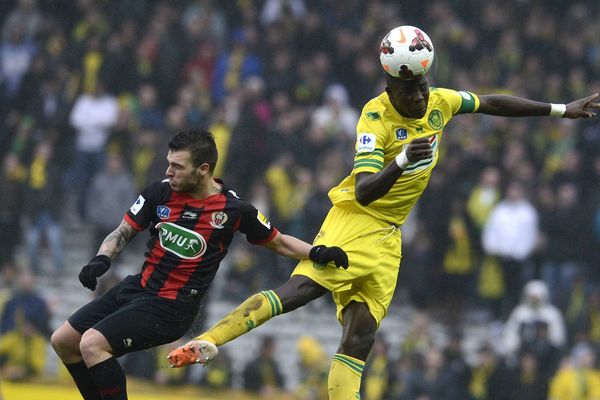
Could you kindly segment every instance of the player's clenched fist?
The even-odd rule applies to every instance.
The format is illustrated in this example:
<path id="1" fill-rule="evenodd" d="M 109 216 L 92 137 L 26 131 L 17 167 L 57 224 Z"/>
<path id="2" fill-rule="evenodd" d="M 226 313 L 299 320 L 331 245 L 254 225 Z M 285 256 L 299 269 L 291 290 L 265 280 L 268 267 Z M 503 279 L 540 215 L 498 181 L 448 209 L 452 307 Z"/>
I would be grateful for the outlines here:
<path id="1" fill-rule="evenodd" d="M 433 154 L 433 149 L 430 143 L 429 138 L 419 138 L 414 140 L 407 146 L 396 156 L 395 160 L 398 167 L 405 171 L 408 165 L 423 160 L 431 158 Z"/>
<path id="2" fill-rule="evenodd" d="M 97 278 L 101 276 L 109 269 L 111 265 L 111 261 L 109 257 L 105 255 L 98 255 L 91 259 L 89 263 L 83 267 L 79 275 L 79 279 L 83 286 L 93 291 L 96 289 L 97 283 Z"/>
<path id="3" fill-rule="evenodd" d="M 198 363 L 204 365 L 205 365 L 218 354 L 218 350 L 216 346 L 209 342 L 201 340 L 193 340 L 183 345 L 178 347 L 170 352 L 167 357 L 169 363 L 172 368 L 179 368 Z"/>

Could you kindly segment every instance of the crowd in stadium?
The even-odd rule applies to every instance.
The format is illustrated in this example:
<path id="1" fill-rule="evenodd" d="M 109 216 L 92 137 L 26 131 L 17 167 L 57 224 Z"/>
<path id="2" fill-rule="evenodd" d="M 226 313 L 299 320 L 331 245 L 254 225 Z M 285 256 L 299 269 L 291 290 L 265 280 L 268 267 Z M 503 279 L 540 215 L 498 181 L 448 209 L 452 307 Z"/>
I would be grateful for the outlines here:
<path id="1" fill-rule="evenodd" d="M 5 293 L 0 342 L 0 361 L 4 379 L 20 379 L 40 372 L 33 365 L 17 372 L 10 353 L 16 328 L 47 340 L 49 321 L 26 309 L 44 300 L 28 288 L 37 274 L 60 274 L 67 269 L 63 241 L 67 225 L 82 225 L 94 232 L 94 249 L 119 222 L 143 186 L 164 176 L 166 142 L 179 128 L 204 127 L 216 135 L 220 161 L 215 175 L 260 209 L 282 231 L 311 241 L 330 206 L 327 192 L 352 170 L 357 121 L 363 105 L 386 86 L 377 51 L 382 36 L 402 22 L 424 28 L 433 40 L 437 55 L 430 74 L 431 85 L 481 93 L 502 92 L 561 104 L 600 91 L 600 2 L 589 0 L 574 2 L 530 0 L 511 1 L 437 0 L 432 2 L 275 0 L 223 2 L 211 0 L 144 1 L 76 0 L 70 5 L 58 0 L 15 0 L 0 4 L 0 156 L 2 160 L 0 202 L 0 279 Z M 600 130 L 598 118 L 583 121 L 552 118 L 507 119 L 476 115 L 460 117 L 444 131 L 440 161 L 422 198 L 403 229 L 403 262 L 394 302 L 421 310 L 411 322 L 411 331 L 396 358 L 382 337 L 373 349 L 363 380 L 364 399 L 547 399 L 591 399 L 600 397 L 600 370 L 595 360 L 600 344 Z M 222 296 L 236 304 L 258 290 L 276 287 L 286 280 L 293 262 L 265 254 L 239 243 L 233 250 Z M 481 343 L 474 362 L 468 362 L 460 348 L 465 314 L 482 309 L 488 319 L 504 323 L 506 344 Z M 306 366 L 298 398 L 322 398 L 319 393 L 309 394 L 311 385 L 318 386 L 327 372 L 327 355 L 306 354 L 306 365 L 313 366 L 325 361 L 325 370 Z M 273 343 L 266 339 L 256 363 L 268 363 L 273 376 L 250 377 L 252 391 L 266 390 L 258 383 L 286 387 L 270 360 Z M 427 335 L 428 319 L 440 317 L 450 333 L 445 348 L 434 346 Z M 226 385 L 230 382 L 226 354 L 221 354 L 202 384 Z M 39 269 L 40 254 L 50 255 L 52 270 Z M 19 279 L 21 289 L 8 288 Z M 264 369 L 249 367 L 248 375 Z M 21 303 L 26 312 L 14 313 Z M 15 257 L 22 248 L 26 257 Z"/>

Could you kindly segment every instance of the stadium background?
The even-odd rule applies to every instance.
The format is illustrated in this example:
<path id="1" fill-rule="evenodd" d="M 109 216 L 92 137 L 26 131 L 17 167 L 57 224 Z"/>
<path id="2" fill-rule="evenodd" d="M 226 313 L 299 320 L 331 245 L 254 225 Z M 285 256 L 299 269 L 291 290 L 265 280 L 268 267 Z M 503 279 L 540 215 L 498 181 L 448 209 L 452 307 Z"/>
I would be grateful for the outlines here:
<path id="1" fill-rule="evenodd" d="M 76 275 L 145 184 L 164 175 L 165 140 L 178 129 L 193 126 L 208 127 L 217 137 L 220 154 L 218 176 L 261 209 L 279 229 L 311 241 L 329 207 L 326 192 L 351 170 L 353 155 L 354 127 L 363 104 L 384 89 L 377 49 L 385 32 L 401 23 L 419 26 L 431 36 L 437 52 L 431 78 L 433 85 L 483 93 L 500 92 L 560 103 L 600 91 L 600 4 L 596 1 L 566 1 L 439 0 L 430 2 L 273 0 L 255 1 L 18 0 L 0 3 L 0 154 L 2 161 L 0 200 L 1 304 L 12 304 L 14 313 L 3 312 L 0 343 L 3 375 L 0 390 L 5 399 L 76 398 L 74 386 L 47 345 L 48 333 L 93 295 L 79 284 Z M 600 239 L 600 127 L 598 120 L 506 119 L 475 115 L 456 118 L 444 133 L 443 154 L 429 186 L 404 229 L 404 257 L 397 292 L 364 376 L 364 399 L 415 399 L 459 398 L 461 388 L 477 399 L 495 398 L 493 379 L 512 387 L 578 386 L 569 368 L 579 365 L 584 353 L 594 356 L 600 341 L 599 243 Z M 322 299 L 224 347 L 218 363 L 206 369 L 166 370 L 163 348 L 121 359 L 132 382 L 132 399 L 211 396 L 236 398 L 225 389 L 242 390 L 246 364 L 265 379 L 258 392 L 265 398 L 320 398 L 329 357 L 335 350 L 341 332 L 329 299 Z M 553 303 L 561 312 L 568 335 L 558 346 L 537 333 L 525 352 L 508 351 L 505 345 L 506 322 L 521 293 L 499 284 L 503 267 L 480 242 L 490 211 L 503 198 L 505 185 L 514 180 L 521 182 L 538 219 L 533 249 L 519 264 L 519 289 L 528 279 L 546 277 Z M 294 264 L 237 240 L 220 272 L 190 337 L 258 289 L 275 287 L 286 279 Z M 145 236 L 137 238 L 103 279 L 100 293 L 122 276 L 140 270 Z M 80 107 L 79 119 L 74 117 L 75 105 L 104 88 L 101 106 Z M 600 373 L 592 362 L 587 398 L 593 398 Z M 37 344 L 44 350 L 29 358 L 17 350 Z M 525 370 L 537 379 L 521 379 Z"/>

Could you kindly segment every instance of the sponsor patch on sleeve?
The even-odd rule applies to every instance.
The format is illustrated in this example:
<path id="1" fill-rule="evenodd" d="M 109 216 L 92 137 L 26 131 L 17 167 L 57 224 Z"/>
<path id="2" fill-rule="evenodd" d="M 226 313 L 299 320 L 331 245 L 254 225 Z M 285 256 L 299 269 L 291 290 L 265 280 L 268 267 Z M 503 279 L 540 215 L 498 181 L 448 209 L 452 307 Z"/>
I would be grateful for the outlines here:
<path id="1" fill-rule="evenodd" d="M 139 195 L 139 196 L 135 203 L 131 206 L 130 210 L 132 214 L 137 215 L 143 206 L 145 202 L 145 198 L 141 195 Z"/>
<path id="2" fill-rule="evenodd" d="M 356 145 L 356 149 L 357 153 L 372 152 L 376 149 L 376 138 L 375 134 L 369 133 L 359 133 Z"/>
<path id="3" fill-rule="evenodd" d="M 271 228 L 271 225 L 267 218 L 259 211 L 257 213 L 257 218 L 260 223 L 269 229 Z"/>

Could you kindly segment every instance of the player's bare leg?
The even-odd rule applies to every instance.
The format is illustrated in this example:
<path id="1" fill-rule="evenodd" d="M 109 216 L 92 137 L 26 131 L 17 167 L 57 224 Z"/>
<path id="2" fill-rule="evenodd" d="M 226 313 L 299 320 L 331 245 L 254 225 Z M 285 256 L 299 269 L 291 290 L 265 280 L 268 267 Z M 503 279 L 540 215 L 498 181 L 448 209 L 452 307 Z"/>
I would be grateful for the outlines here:
<path id="1" fill-rule="evenodd" d="M 80 348 L 82 356 L 99 390 L 103 400 L 127 400 L 126 385 L 126 377 L 117 359 L 113 356 L 113 352 L 111 347 L 104 335 L 96 329 L 91 328 L 84 333 L 81 339 Z"/>
<path id="2" fill-rule="evenodd" d="M 82 335 L 72 327 L 67 320 L 53 334 L 51 338 L 51 343 L 55 351 L 62 361 L 73 378 L 84 400 L 99 400 L 102 398 L 100 392 L 97 387 L 89 370 L 85 364 L 80 349 L 80 344 Z"/>
<path id="3" fill-rule="evenodd" d="M 366 304 L 353 301 L 342 310 L 343 328 L 343 335 L 338 352 L 333 357 L 328 379 L 328 391 L 330 400 L 358 398 L 363 367 L 374 342 L 377 325 Z"/>

